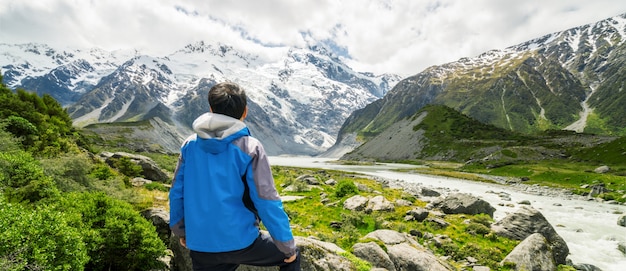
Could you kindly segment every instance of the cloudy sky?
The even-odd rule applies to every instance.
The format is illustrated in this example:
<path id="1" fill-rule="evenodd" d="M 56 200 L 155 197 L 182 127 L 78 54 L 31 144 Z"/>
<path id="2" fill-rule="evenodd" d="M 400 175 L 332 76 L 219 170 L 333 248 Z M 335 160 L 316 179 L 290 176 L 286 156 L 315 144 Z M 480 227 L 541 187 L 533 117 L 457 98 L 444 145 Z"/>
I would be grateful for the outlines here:
<path id="1" fill-rule="evenodd" d="M 232 1 L 210 0 L 19 0 L 0 0 L 0 43 L 16 43 L 39 42 L 57 46 L 99 47 L 108 50 L 133 48 L 154 56 L 164 56 L 189 44 L 203 40 L 210 42 L 217 41 L 262 52 L 263 46 L 304 46 L 310 40 L 321 41 L 334 45 L 338 53 L 351 58 L 348 62 L 357 70 L 379 73 L 390 72 L 405 76 L 417 73 L 430 66 L 457 60 L 462 57 L 472 57 L 491 49 L 500 49 L 554 32 L 590 23 L 626 13 L 626 1 L 622 0 L 424 0 L 267 0 L 238 0 Z"/>

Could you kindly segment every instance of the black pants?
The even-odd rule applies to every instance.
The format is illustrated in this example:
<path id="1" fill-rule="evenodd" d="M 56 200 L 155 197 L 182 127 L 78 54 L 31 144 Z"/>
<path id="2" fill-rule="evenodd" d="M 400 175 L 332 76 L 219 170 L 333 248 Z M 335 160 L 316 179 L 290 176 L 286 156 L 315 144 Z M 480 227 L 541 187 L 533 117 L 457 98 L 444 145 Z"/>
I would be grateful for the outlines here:
<path id="1" fill-rule="evenodd" d="M 260 234 L 258 238 L 248 247 L 244 249 L 234 251 L 217 253 L 211 253 L 194 251 L 190 251 L 194 271 L 233 271 L 237 269 L 240 264 L 259 266 L 280 266 L 280 271 L 300 271 L 300 256 L 299 252 L 295 261 L 291 263 L 285 263 L 285 255 L 280 252 L 269 235 L 264 234 Z"/>

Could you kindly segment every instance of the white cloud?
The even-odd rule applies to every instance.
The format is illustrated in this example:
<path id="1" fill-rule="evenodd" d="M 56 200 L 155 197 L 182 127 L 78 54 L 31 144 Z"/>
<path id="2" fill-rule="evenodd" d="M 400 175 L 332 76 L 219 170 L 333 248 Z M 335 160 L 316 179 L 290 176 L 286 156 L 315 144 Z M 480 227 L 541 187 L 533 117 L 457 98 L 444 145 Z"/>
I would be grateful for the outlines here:
<path id="1" fill-rule="evenodd" d="M 135 48 L 147 53 L 165 55 L 197 41 L 218 41 L 238 47 L 261 47 L 253 41 L 265 44 L 300 46 L 306 44 L 301 33 L 307 33 L 317 40 L 332 39 L 336 44 L 345 48 L 353 59 L 350 63 L 359 69 L 378 73 L 391 72 L 407 75 L 414 74 L 430 66 L 456 60 L 461 57 L 477 55 L 487 50 L 502 48 L 544 35 L 600 20 L 626 12 L 626 0 L 562 0 L 554 1 L 532 0 L 523 1 L 501 0 L 431 0 L 427 1 L 397 0 L 295 1 L 291 0 L 249 1 L 141 0 L 116 0 L 102 1 L 70 0 L 0 0 L 0 42 L 11 43 L 41 42 L 57 46 L 93 46 L 109 50 Z"/>

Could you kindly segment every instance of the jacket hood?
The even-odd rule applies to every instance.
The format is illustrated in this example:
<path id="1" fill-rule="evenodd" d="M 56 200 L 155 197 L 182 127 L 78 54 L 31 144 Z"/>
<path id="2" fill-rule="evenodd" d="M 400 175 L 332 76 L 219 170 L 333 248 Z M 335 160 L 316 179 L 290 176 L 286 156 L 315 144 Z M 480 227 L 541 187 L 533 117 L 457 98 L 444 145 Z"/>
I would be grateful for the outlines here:
<path id="1" fill-rule="evenodd" d="M 217 153 L 225 151 L 229 143 L 240 137 L 250 135 L 246 125 L 241 121 L 225 115 L 210 113 L 205 113 L 197 118 L 194 122 L 192 126 L 197 135 L 197 139 L 203 150 L 212 153 Z"/>

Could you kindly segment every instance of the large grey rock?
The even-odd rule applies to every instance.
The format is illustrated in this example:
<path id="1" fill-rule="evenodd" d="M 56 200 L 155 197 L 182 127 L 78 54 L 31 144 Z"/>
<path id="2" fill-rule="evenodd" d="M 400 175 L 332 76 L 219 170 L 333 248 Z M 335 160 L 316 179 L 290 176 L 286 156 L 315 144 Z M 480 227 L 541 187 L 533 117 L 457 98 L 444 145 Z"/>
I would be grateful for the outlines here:
<path id="1" fill-rule="evenodd" d="M 413 237 L 405 233 L 401 233 L 393 230 L 384 229 L 380 229 L 369 233 L 362 238 L 366 239 L 370 239 L 369 238 L 381 241 L 386 245 L 393 245 L 403 243 L 408 243 L 412 245 L 417 247 L 421 246 Z"/>
<path id="2" fill-rule="evenodd" d="M 384 243 L 387 249 L 387 254 L 395 266 L 395 270 L 402 271 L 422 271 L 430 270 L 435 271 L 452 270 L 447 264 L 446 262 L 436 257 L 433 253 L 422 246 L 410 235 L 392 230 L 381 229 L 371 232 L 364 237 L 364 239 L 373 239 L 378 240 Z"/>
<path id="3" fill-rule="evenodd" d="M 105 162 L 111 166 L 114 166 L 113 159 L 119 159 L 123 157 L 129 158 L 131 162 L 138 164 L 142 169 L 142 173 L 143 177 L 149 180 L 163 182 L 169 180 L 170 176 L 161 169 L 159 167 L 153 160 L 148 157 L 140 155 L 132 154 L 124 152 L 119 152 L 113 153 L 107 152 L 103 152 L 99 155 L 105 160 Z"/>
<path id="4" fill-rule="evenodd" d="M 416 208 L 415 208 L 406 212 L 406 215 L 413 217 L 413 219 L 418 221 L 420 222 L 427 218 L 429 214 L 429 212 L 427 209 L 419 207 L 418 207 Z"/>
<path id="5" fill-rule="evenodd" d="M 389 271 L 396 271 L 394 264 L 390 258 L 387 254 L 379 245 L 374 242 L 368 242 L 366 243 L 356 243 L 352 248 L 353 254 L 358 257 L 371 263 L 372 267 L 377 268 L 383 268 Z"/>
<path id="6" fill-rule="evenodd" d="M 355 196 L 348 198 L 343 204 L 344 209 L 355 211 L 364 211 L 368 203 L 368 198 L 360 195 L 355 195 Z"/>
<path id="7" fill-rule="evenodd" d="M 155 227 L 158 235 L 164 243 L 167 243 L 171 233 L 169 226 L 170 217 L 168 212 L 166 210 L 158 208 L 150 208 L 141 212 L 141 215 L 153 224 Z"/>
<path id="8" fill-rule="evenodd" d="M 606 165 L 602 166 L 601 166 L 595 169 L 594 170 L 595 173 L 599 173 L 601 174 L 606 173 L 610 171 L 610 167 L 606 166 Z"/>
<path id="9" fill-rule="evenodd" d="M 557 269 L 557 265 L 554 260 L 549 244 L 545 237 L 539 233 L 534 233 L 529 236 L 514 248 L 501 262 L 501 264 L 508 263 L 515 263 L 515 270 L 520 271 L 532 270 L 543 271 L 554 271 Z"/>
<path id="10" fill-rule="evenodd" d="M 535 233 L 540 233 L 546 238 L 553 253 L 554 259 L 556 264 L 566 264 L 566 258 L 569 253 L 569 249 L 565 241 L 558 234 L 542 214 L 535 209 L 529 206 L 521 206 L 519 209 L 493 224 L 492 224 L 491 228 L 497 235 L 516 240 L 523 240 Z"/>
<path id="11" fill-rule="evenodd" d="M 437 208 L 441 210 L 447 214 L 471 214 L 471 215 L 484 213 L 492 217 L 495 210 L 489 203 L 481 199 L 470 194 L 460 193 L 453 193 L 442 199 L 435 201 L 431 204 L 433 208 Z"/>
<path id="12" fill-rule="evenodd" d="M 619 226 L 626 227 L 626 215 L 623 215 L 618 218 L 617 223 Z"/>
<path id="13" fill-rule="evenodd" d="M 578 271 L 603 271 L 603 270 L 596 266 L 591 264 L 574 264 L 573 267 Z"/>
<path id="14" fill-rule="evenodd" d="M 378 211 L 387 211 L 387 212 L 396 210 L 395 209 L 395 207 L 393 203 L 383 197 L 383 196 L 379 195 L 372 198 L 368 201 L 366 209 L 367 212 Z"/>
<path id="15" fill-rule="evenodd" d="M 394 263 L 396 267 L 396 270 L 403 271 L 446 271 L 453 270 L 445 262 L 441 260 L 430 251 L 423 248 L 424 247 L 419 248 L 412 246 L 408 243 L 401 243 L 399 244 L 387 246 L 387 252 L 390 258 Z"/>
<path id="16" fill-rule="evenodd" d="M 301 264 L 302 270 L 313 271 L 324 271 L 328 270 L 347 271 L 355 270 L 355 268 L 350 260 L 341 255 L 347 252 L 336 245 L 335 244 L 321 241 L 315 239 L 296 236 L 295 241 L 301 253 Z M 174 253 L 174 263 L 172 271 L 189 271 L 193 270 L 191 260 L 189 256 L 189 251 L 178 244 L 178 237 L 172 236 L 170 244 Z M 262 267 L 242 265 L 236 270 L 241 271 L 279 271 L 278 267 Z"/>

